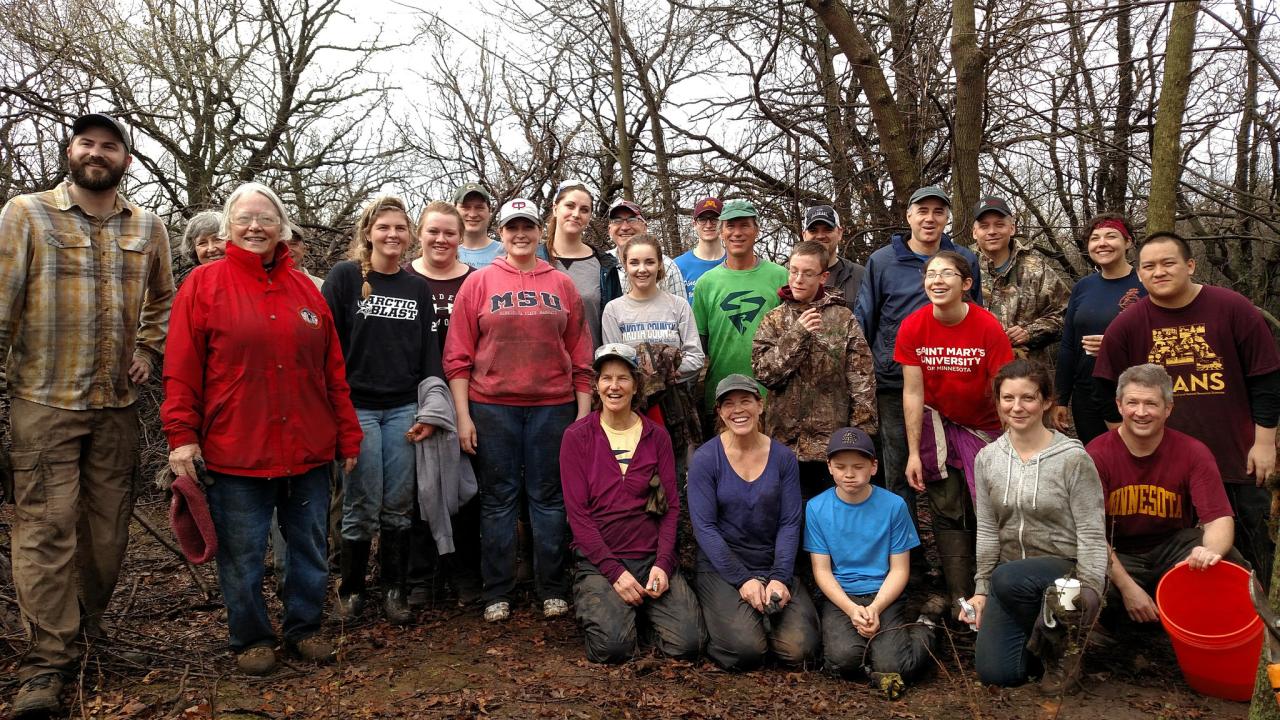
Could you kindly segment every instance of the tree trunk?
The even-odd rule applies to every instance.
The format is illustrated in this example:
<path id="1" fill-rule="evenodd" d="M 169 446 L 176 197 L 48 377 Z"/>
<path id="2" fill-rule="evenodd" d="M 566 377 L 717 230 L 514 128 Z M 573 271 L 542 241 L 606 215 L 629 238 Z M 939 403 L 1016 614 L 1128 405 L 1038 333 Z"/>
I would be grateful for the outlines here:
<path id="1" fill-rule="evenodd" d="M 1264 648 L 1255 683 L 1255 691 L 1252 699 L 1247 720 L 1280 720 L 1280 709 L 1272 692 L 1266 671 L 1266 644 L 1269 640 L 1264 636 L 1263 640 Z M 1280 544 L 1277 544 L 1277 550 L 1274 559 L 1268 599 L 1272 609 L 1280 613 Z M 1273 489 L 1273 494 L 1277 491 Z"/>
<path id="2" fill-rule="evenodd" d="M 1190 81 L 1192 56 L 1194 47 L 1199 0 L 1184 0 L 1175 4 L 1172 14 L 1166 47 L 1164 72 L 1152 141 L 1152 159 L 1151 184 L 1148 201 L 1147 233 L 1174 230 L 1177 190 L 1182 166 L 1180 136 Z"/>
<path id="3" fill-rule="evenodd" d="M 918 186 L 920 181 L 918 169 L 910 151 L 905 119 L 896 102 L 880 64 L 880 59 L 870 42 L 857 26 L 842 0 L 806 0 L 806 4 L 812 8 L 845 55 L 853 72 L 864 89 L 894 191 L 893 212 L 894 217 L 904 217 L 909 196 Z"/>
<path id="4" fill-rule="evenodd" d="M 981 53 L 978 48 L 974 0 L 953 0 L 951 49 L 956 78 L 955 109 L 952 124 L 953 203 L 953 238 L 967 244 L 971 240 L 973 219 L 972 210 L 980 195 L 980 183 L 978 160 L 983 128 L 983 107 L 985 84 Z"/>
<path id="5" fill-rule="evenodd" d="M 612 80 L 615 109 L 618 154 L 617 158 L 622 174 L 624 197 L 629 200 L 634 200 L 634 187 L 630 146 L 630 139 L 627 131 L 621 51 L 621 22 L 618 11 L 617 0 L 610 0 L 607 4 L 610 25 L 611 58 Z"/>
<path id="6" fill-rule="evenodd" d="M 1124 213 L 1126 209 L 1132 110 L 1134 101 L 1133 57 L 1131 5 L 1129 0 L 1120 0 L 1117 11 L 1117 71 L 1118 75 L 1117 104 L 1111 146 L 1107 188 L 1104 193 L 1103 211 Z"/>

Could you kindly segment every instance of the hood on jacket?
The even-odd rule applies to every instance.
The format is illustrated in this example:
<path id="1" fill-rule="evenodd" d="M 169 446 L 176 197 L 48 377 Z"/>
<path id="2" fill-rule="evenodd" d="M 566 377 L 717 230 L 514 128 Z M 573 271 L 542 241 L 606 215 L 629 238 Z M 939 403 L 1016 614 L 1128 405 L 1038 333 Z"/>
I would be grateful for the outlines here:
<path id="1" fill-rule="evenodd" d="M 493 260 L 491 266 L 496 267 L 509 274 L 516 275 L 524 274 L 529 275 L 540 275 L 554 271 L 554 268 L 544 260 L 540 258 L 536 258 L 535 266 L 530 270 L 526 271 L 522 271 L 510 264 L 504 255 Z"/>
<path id="2" fill-rule="evenodd" d="M 1032 508 L 1036 507 L 1039 497 L 1040 479 L 1043 473 L 1057 471 L 1061 463 L 1054 459 L 1072 450 L 1083 450 L 1083 445 L 1079 440 L 1071 438 L 1056 430 L 1051 430 L 1052 440 L 1048 446 L 1026 463 L 1035 465 L 1035 469 L 1032 492 Z M 1011 433 L 1005 432 L 993 443 L 1005 458 L 1003 499 L 1006 504 L 1010 501 L 1010 490 L 1014 464 L 1023 462 L 1009 439 Z"/>
<path id="3" fill-rule="evenodd" d="M 824 286 L 819 286 L 818 291 L 814 298 L 806 304 L 813 304 L 820 307 L 831 304 L 830 298 L 833 293 L 839 294 L 839 290 L 833 290 Z M 799 302 L 794 298 L 789 283 L 779 288 L 777 292 L 778 297 L 785 302 L 790 303 L 795 303 Z"/>

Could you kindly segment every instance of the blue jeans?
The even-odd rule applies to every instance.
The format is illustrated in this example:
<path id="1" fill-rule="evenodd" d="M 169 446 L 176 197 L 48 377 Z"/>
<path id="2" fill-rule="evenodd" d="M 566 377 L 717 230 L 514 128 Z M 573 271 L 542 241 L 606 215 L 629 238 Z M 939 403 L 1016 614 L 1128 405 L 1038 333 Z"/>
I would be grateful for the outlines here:
<path id="1" fill-rule="evenodd" d="M 983 683 L 1004 686 L 1020 685 L 1027 680 L 1028 653 L 1026 645 L 1041 608 L 1044 590 L 1073 569 L 1076 563 L 1064 558 L 1045 556 L 1000 563 L 992 573 L 987 599 L 976 641 L 975 662 L 979 677 Z"/>
<path id="2" fill-rule="evenodd" d="M 576 404 L 523 407 L 471 402 L 471 415 L 477 430 L 477 448 L 475 461 L 481 504 L 481 566 L 486 604 L 509 600 L 515 583 L 517 501 L 522 491 L 527 499 L 532 531 L 535 586 L 539 599 L 568 599 L 569 581 L 567 573 L 567 522 L 560 479 L 559 456 L 562 434 L 575 418 Z"/>
<path id="3" fill-rule="evenodd" d="M 277 511 L 281 527 L 287 538 L 286 573 L 280 594 L 284 607 L 284 637 L 294 643 L 316 633 L 320 629 L 328 577 L 327 554 L 327 518 L 329 493 L 328 464 L 299 475 L 281 478 L 257 478 L 211 473 L 216 482 L 208 489 L 208 501 L 218 540 L 217 558 L 219 581 L 227 610 L 231 648 L 237 652 L 258 645 L 274 645 L 277 638 L 267 613 L 262 590 L 266 546 L 273 511 Z"/>
<path id="4" fill-rule="evenodd" d="M 356 414 L 364 434 L 356 467 L 344 480 L 342 538 L 353 541 L 370 541 L 381 527 L 398 530 L 408 530 L 411 524 L 416 485 L 415 464 L 415 445 L 404 437 L 415 423 L 416 405 L 410 404 L 395 408 L 380 410 L 356 409 Z"/>

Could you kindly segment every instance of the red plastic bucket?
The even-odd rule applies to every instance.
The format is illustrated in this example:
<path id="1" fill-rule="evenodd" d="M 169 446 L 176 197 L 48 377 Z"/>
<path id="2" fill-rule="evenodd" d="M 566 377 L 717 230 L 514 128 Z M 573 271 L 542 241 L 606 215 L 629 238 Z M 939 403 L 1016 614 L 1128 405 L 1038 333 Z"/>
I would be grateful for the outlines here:
<path id="1" fill-rule="evenodd" d="M 1224 561 L 1204 571 L 1191 570 L 1184 561 L 1169 571 L 1158 584 L 1155 598 L 1163 625 L 1170 638 L 1186 682 L 1193 689 L 1202 694 L 1240 702 L 1251 700 L 1262 647 L 1263 624 L 1252 605 L 1248 594 L 1249 572 L 1238 565 Z"/>

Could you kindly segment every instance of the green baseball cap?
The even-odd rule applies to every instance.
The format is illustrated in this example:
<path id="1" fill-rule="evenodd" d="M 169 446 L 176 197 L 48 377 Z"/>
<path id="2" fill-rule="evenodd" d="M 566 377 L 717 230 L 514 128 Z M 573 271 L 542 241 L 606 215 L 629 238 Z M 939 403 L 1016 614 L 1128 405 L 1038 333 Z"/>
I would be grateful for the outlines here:
<path id="1" fill-rule="evenodd" d="M 758 213 L 753 204 L 749 201 L 741 199 L 732 199 L 724 202 L 722 211 L 720 213 L 719 220 L 724 221 L 747 217 L 758 217 Z"/>
<path id="2" fill-rule="evenodd" d="M 464 200 L 466 196 L 473 193 L 480 194 L 488 203 L 492 204 L 494 199 L 492 195 L 484 186 L 479 183 L 472 182 L 461 185 L 457 188 L 453 195 L 453 202 L 455 205 L 459 204 Z"/>

